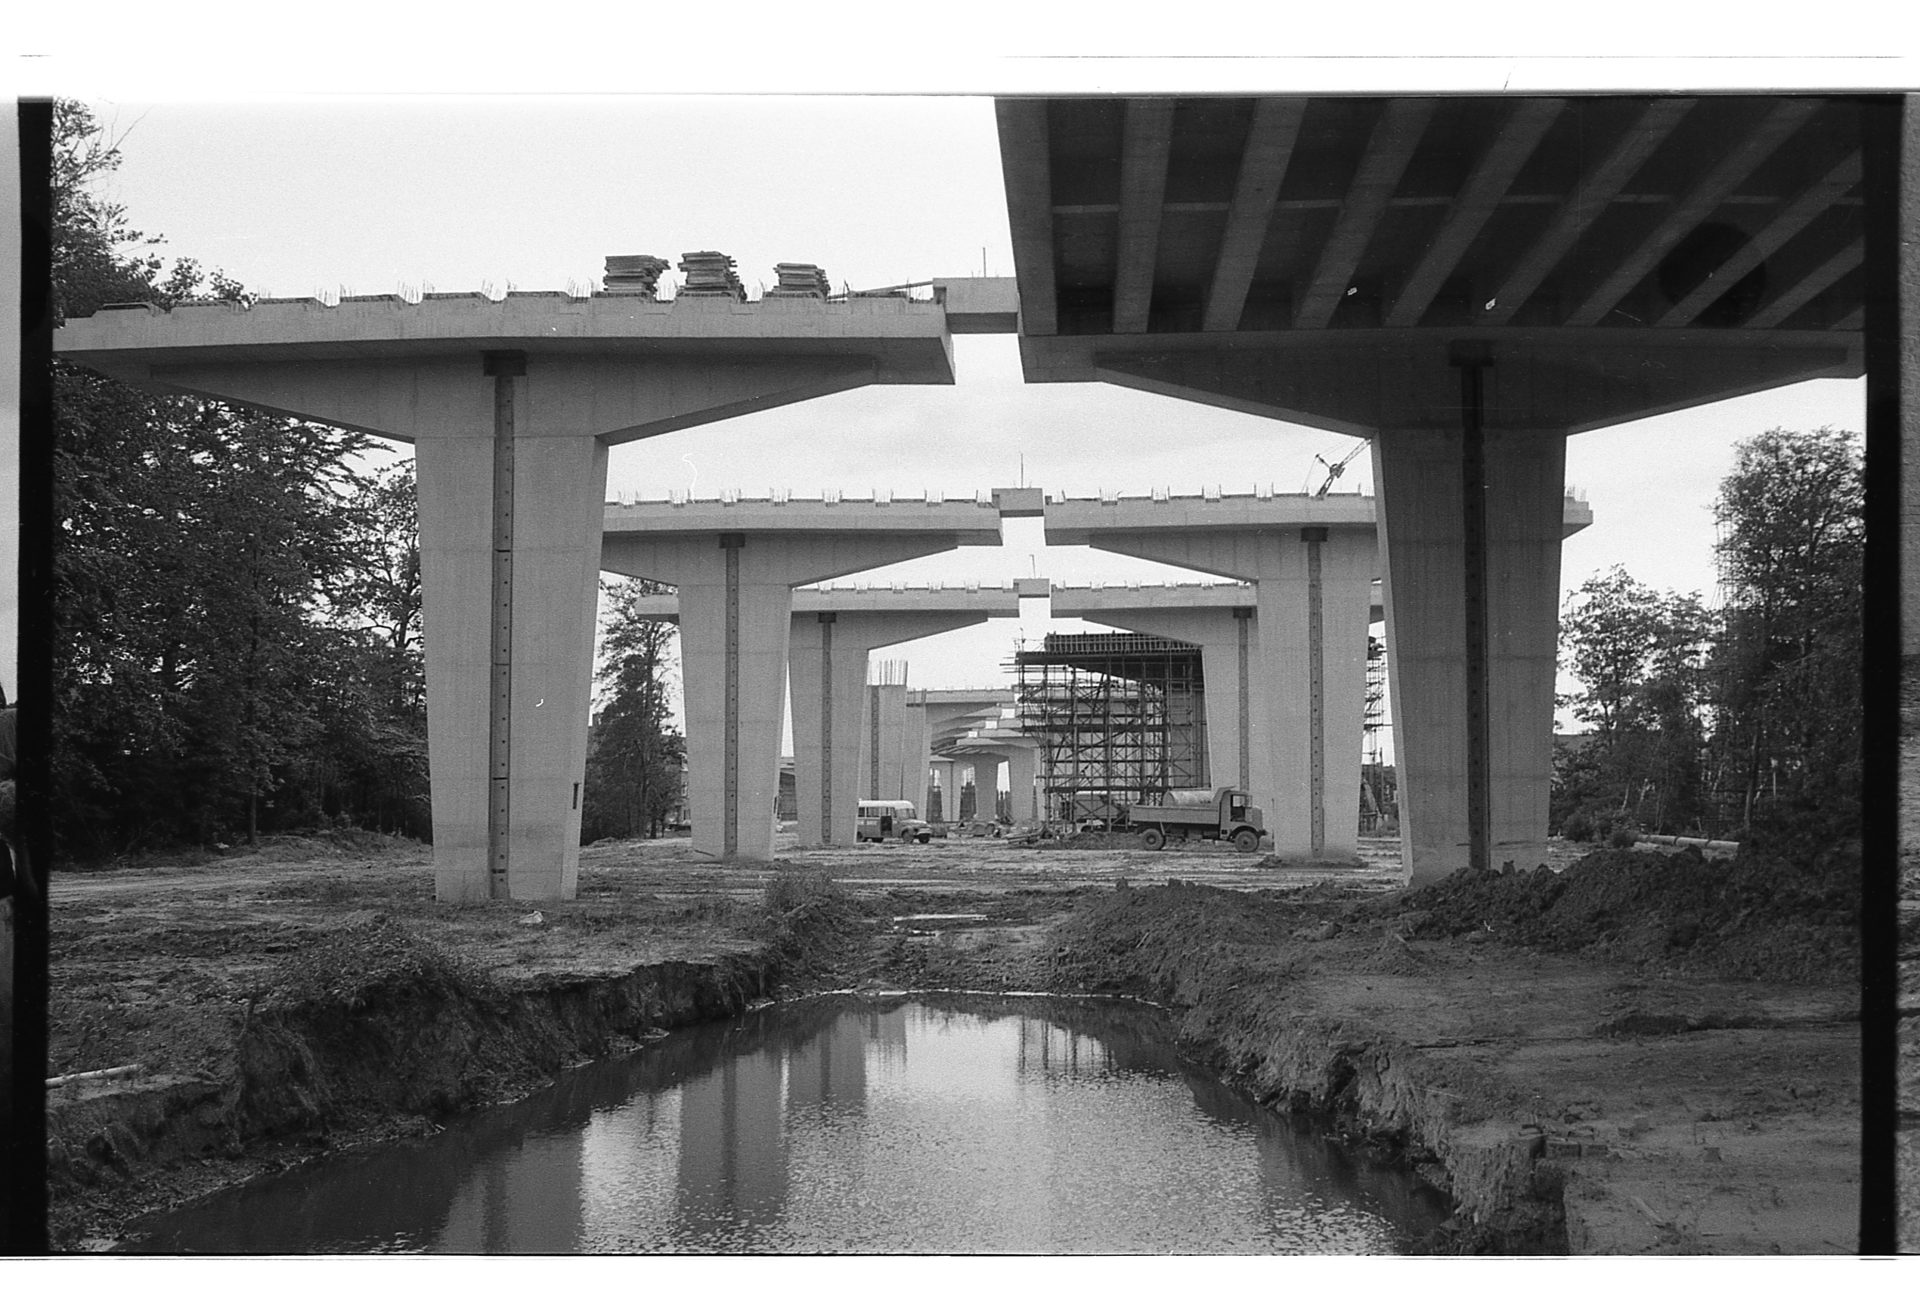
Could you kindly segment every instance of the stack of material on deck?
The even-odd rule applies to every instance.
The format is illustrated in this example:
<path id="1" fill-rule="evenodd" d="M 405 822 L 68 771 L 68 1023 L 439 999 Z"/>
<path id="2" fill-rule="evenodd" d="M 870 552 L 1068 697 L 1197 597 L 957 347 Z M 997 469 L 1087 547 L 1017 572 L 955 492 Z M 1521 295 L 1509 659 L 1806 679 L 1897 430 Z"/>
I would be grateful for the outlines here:
<path id="1" fill-rule="evenodd" d="M 766 293 L 770 296 L 791 297 L 802 296 L 825 300 L 830 294 L 830 286 L 827 276 L 819 266 L 806 263 L 778 263 L 775 267 L 778 282 L 775 288 Z"/>
<path id="2" fill-rule="evenodd" d="M 738 301 L 746 301 L 746 292 L 734 269 L 734 260 L 719 251 L 684 252 L 678 269 L 686 276 L 678 294 L 701 296 L 729 296 Z"/>
<path id="3" fill-rule="evenodd" d="M 627 256 L 607 256 L 603 284 L 604 292 L 610 294 L 634 294 L 655 295 L 659 276 L 669 268 L 669 262 L 653 255 L 631 255 Z"/>

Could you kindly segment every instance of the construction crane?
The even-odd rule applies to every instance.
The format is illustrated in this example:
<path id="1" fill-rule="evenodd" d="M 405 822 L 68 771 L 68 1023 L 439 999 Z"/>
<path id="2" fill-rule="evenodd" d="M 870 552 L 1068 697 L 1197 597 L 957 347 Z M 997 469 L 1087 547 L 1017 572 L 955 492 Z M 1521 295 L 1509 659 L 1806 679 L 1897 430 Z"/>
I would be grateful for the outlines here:
<path id="1" fill-rule="evenodd" d="M 1315 455 L 1316 461 L 1327 468 L 1327 476 L 1312 498 L 1324 498 L 1354 458 L 1367 448 L 1369 441 L 1363 438 L 1339 460 L 1330 464 L 1319 454 Z"/>

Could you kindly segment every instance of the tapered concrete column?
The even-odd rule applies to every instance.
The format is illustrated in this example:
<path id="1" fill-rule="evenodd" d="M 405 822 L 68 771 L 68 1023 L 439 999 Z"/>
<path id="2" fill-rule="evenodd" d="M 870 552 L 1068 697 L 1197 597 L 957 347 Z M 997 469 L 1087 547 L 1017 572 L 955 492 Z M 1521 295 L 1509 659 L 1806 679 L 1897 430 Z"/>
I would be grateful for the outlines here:
<path id="1" fill-rule="evenodd" d="M 712 546 L 716 560 L 710 568 L 678 582 L 683 669 L 703 669 L 707 676 L 682 676 L 688 730 L 689 790 L 699 800 L 694 810 L 693 851 L 708 858 L 767 859 L 771 854 L 784 719 L 790 587 L 763 542 L 729 544 L 724 536 Z"/>
<path id="2" fill-rule="evenodd" d="M 1000 766 L 1005 760 L 1003 756 L 970 754 L 964 757 L 972 762 L 975 790 L 975 817 L 983 821 L 998 821 L 999 773 Z"/>
<path id="3" fill-rule="evenodd" d="M 904 743 L 906 692 L 904 684 L 871 685 L 866 688 L 867 719 L 859 773 L 860 799 L 902 799 L 902 764 L 905 753 Z"/>
<path id="4" fill-rule="evenodd" d="M 868 651 L 835 612 L 792 614 L 788 670 L 791 692 L 798 839 L 804 845 L 847 845 L 854 844 L 857 816 L 855 781 L 865 718 L 865 685 Z"/>
<path id="5" fill-rule="evenodd" d="M 924 818 L 928 814 L 930 730 L 926 705 L 914 703 L 910 695 L 904 716 L 902 780 L 905 798 L 914 802 L 917 813 Z"/>
<path id="6" fill-rule="evenodd" d="M 1009 768 L 1009 808 L 1011 820 L 1017 823 L 1034 821 L 1036 817 L 1035 784 L 1038 756 L 1035 750 L 1028 748 L 1012 750 L 1007 757 Z"/>
<path id="7" fill-rule="evenodd" d="M 1384 591 L 1404 867 L 1414 885 L 1438 880 L 1469 863 L 1469 677 L 1483 677 L 1487 692 L 1489 863 L 1528 866 L 1544 857 L 1548 824 L 1565 444 L 1561 433 L 1489 434 L 1485 437 L 1487 658 L 1484 670 L 1470 666 L 1467 638 L 1461 436 L 1452 432 L 1392 432 L 1372 447 L 1385 577 Z"/>
<path id="8" fill-rule="evenodd" d="M 487 900 L 493 892 L 490 853 L 495 772 L 511 780 L 504 835 L 504 895 L 517 899 L 572 898 L 578 881 L 579 787 L 583 784 L 600 553 L 598 514 L 570 512 L 571 505 L 597 506 L 604 498 L 606 447 L 592 436 L 518 436 L 512 457 L 512 530 L 507 596 L 510 608 L 511 678 L 495 686 L 495 530 L 475 506 L 494 502 L 495 442 L 483 433 L 475 437 L 421 436 L 416 443 L 427 684 L 436 899 L 453 902 Z M 504 750 L 489 751 L 496 699 L 503 694 L 510 728 Z"/>
<path id="9" fill-rule="evenodd" d="M 771 857 L 783 732 L 792 580 L 790 552 L 779 538 L 720 532 L 693 536 L 619 541 L 608 546 L 606 564 L 616 571 L 670 583 L 677 587 L 683 687 L 687 725 L 688 782 L 695 855 L 710 858 L 765 859 Z"/>
<path id="10" fill-rule="evenodd" d="M 932 770 L 937 774 L 939 792 L 941 800 L 941 821 L 949 823 L 956 821 L 958 817 L 959 785 L 957 781 L 958 767 L 955 760 L 943 758 L 931 760 Z"/>
<path id="11" fill-rule="evenodd" d="M 862 798 L 895 798 L 867 794 L 872 778 L 867 753 L 872 738 L 867 723 L 870 696 L 865 685 L 870 653 L 875 649 L 953 630 L 984 620 L 980 614 L 843 609 L 817 612 L 799 611 L 792 615 L 789 660 L 799 840 L 804 844 L 851 845 L 856 841 L 857 801 Z"/>
<path id="12" fill-rule="evenodd" d="M 1364 719 L 1366 634 L 1376 553 L 1373 535 L 1309 527 L 1292 534 L 1301 539 L 1280 543 L 1280 568 L 1257 579 L 1262 675 L 1271 679 L 1265 691 L 1269 751 L 1277 808 L 1266 820 L 1281 857 L 1352 858 L 1357 850 L 1359 777 Z"/>

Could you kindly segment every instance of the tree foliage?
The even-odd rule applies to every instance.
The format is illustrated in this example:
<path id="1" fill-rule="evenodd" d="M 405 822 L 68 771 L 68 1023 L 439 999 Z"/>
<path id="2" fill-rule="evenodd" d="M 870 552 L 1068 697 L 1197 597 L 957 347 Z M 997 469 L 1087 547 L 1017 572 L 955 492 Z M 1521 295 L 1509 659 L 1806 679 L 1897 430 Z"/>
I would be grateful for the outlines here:
<path id="1" fill-rule="evenodd" d="M 65 854 L 94 855 L 150 844 L 221 841 L 329 818 L 425 831 L 424 709 L 419 689 L 417 550 L 412 547 L 411 468 L 370 475 L 368 437 L 197 399 L 142 392 L 82 368 L 55 362 L 56 559 L 54 829 Z M 62 314 L 87 315 L 106 303 L 248 298 L 237 282 L 179 259 L 165 277 L 155 246 L 94 192 L 119 157 L 85 107 L 61 101 L 55 105 L 54 293 Z M 403 577 L 410 557 L 415 575 L 410 596 Z"/>
<path id="2" fill-rule="evenodd" d="M 1592 827 L 1633 826 L 1648 830 L 1697 827 L 1701 820 L 1701 746 L 1705 659 L 1711 620 L 1697 594 L 1660 593 L 1635 581 L 1618 565 L 1576 589 L 1561 620 L 1563 663 L 1579 680 L 1583 689 L 1561 701 L 1595 726 L 1593 743 L 1561 752 L 1552 816 L 1562 825 L 1578 816 Z"/>
<path id="3" fill-rule="evenodd" d="M 1733 471 L 1723 480 L 1716 515 L 1721 531 L 1718 553 L 1725 599 L 1724 634 L 1714 662 L 1720 713 L 1716 754 L 1728 790 L 1737 792 L 1743 823 L 1768 827 L 1816 827 L 1836 837 L 1857 833 L 1859 821 L 1864 532 L 1863 446 L 1857 434 L 1825 428 L 1809 433 L 1770 429 L 1740 446 Z"/>
<path id="4" fill-rule="evenodd" d="M 643 579 L 623 579 L 603 588 L 609 612 L 601 648 L 602 707 L 592 730 L 583 796 L 582 840 L 658 834 L 680 801 L 684 739 L 670 726 L 671 658 L 674 623 L 644 616 L 637 607 L 642 597 L 664 593 L 669 588 Z"/>
<path id="5" fill-rule="evenodd" d="M 1863 524 L 1862 449 L 1857 435 L 1823 428 L 1810 434 L 1773 429 L 1741 443 L 1715 506 L 1723 600 L 1715 613 L 1693 596 L 1654 592 L 1615 567 L 1574 591 L 1562 619 L 1562 664 L 1582 685 L 1562 702 L 1595 728 L 1589 740 L 1557 749 L 1552 819 L 1568 835 L 1603 835 L 1613 826 L 1712 832 L 1757 839 L 1791 855 L 1797 847 L 1832 846 L 1856 834 L 1859 826 Z"/>

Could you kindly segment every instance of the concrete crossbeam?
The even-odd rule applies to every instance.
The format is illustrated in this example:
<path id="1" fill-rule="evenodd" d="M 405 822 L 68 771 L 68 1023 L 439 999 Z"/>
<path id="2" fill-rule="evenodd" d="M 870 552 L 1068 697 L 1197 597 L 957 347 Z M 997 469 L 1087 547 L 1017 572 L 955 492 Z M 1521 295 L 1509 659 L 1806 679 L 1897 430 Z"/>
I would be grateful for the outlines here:
<path id="1" fill-rule="evenodd" d="M 1149 612 L 1177 617 L 1192 613 L 1256 605 L 1257 597 L 1252 584 L 1236 582 L 1169 583 L 1146 585 L 1054 585 L 1051 592 L 1051 611 L 1054 618 L 1073 617 L 1146 632 L 1151 629 L 1111 621 L 1101 615 L 1108 612 Z M 1370 591 L 1370 622 L 1380 622 L 1384 619 L 1383 590 L 1377 579 Z"/>
<path id="2" fill-rule="evenodd" d="M 822 394 L 864 384 L 952 383 L 951 346 L 941 305 L 894 298 L 859 298 L 840 303 L 770 298 L 747 307 L 701 296 L 663 302 L 625 295 L 575 299 L 560 293 L 511 293 L 495 302 L 473 294 L 434 294 L 413 305 L 390 296 L 346 297 L 333 307 L 314 300 L 260 301 L 248 310 L 226 305 L 182 306 L 169 311 L 113 310 L 70 321 L 57 332 L 56 348 L 64 357 L 136 384 L 199 392 L 410 441 L 423 432 L 475 431 L 459 408 L 442 418 L 436 396 L 484 351 L 518 350 L 528 353 L 530 402 L 560 426 L 618 441 L 790 403 L 795 391 Z"/>

